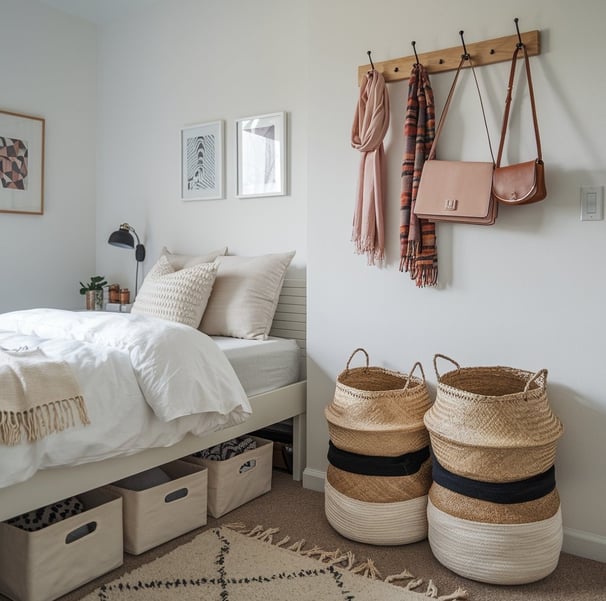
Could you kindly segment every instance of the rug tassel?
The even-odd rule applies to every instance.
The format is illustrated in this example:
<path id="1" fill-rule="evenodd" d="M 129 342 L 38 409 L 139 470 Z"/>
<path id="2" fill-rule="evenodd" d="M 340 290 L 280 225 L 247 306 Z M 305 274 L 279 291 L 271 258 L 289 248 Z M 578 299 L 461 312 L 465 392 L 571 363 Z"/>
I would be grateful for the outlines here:
<path id="1" fill-rule="evenodd" d="M 449 595 L 443 596 L 438 597 L 438 601 L 451 601 L 468 600 L 468 593 L 464 589 L 458 588 L 455 592 Z"/>
<path id="2" fill-rule="evenodd" d="M 359 565 L 351 570 L 352 573 L 360 574 L 360 575 L 371 578 L 373 580 L 381 577 L 381 573 L 376 567 L 374 563 L 370 558 L 367 561 Z"/>
<path id="3" fill-rule="evenodd" d="M 385 582 L 387 583 L 391 583 L 395 581 L 401 580 L 405 580 L 414 578 L 414 574 L 413 576 L 409 571 L 405 569 L 404 571 L 399 574 L 391 575 L 390 575 L 385 578 Z"/>
<path id="4" fill-rule="evenodd" d="M 430 578 L 425 595 L 428 597 L 435 599 L 438 597 L 438 590 L 436 586 L 432 580 Z"/>
<path id="5" fill-rule="evenodd" d="M 404 589 L 408 590 L 412 590 L 419 587 L 423 583 L 423 579 L 419 578 L 420 579 L 414 579 L 409 582 Z"/>
<path id="6" fill-rule="evenodd" d="M 297 541 L 287 548 L 288 550 L 293 551 L 299 553 L 304 545 L 305 545 L 306 541 L 305 539 L 300 539 L 302 540 Z"/>
<path id="7" fill-rule="evenodd" d="M 285 536 L 285 537 L 276 543 L 275 544 L 276 547 L 280 547 L 284 545 L 290 541 L 290 536 Z"/>

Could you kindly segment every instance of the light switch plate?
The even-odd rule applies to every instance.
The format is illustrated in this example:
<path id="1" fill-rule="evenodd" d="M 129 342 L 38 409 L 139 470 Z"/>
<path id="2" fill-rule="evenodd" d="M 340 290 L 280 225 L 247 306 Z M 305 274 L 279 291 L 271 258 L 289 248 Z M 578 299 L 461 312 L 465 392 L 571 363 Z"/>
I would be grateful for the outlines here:
<path id="1" fill-rule="evenodd" d="M 604 186 L 581 186 L 581 221 L 596 221 L 604 219 Z"/>

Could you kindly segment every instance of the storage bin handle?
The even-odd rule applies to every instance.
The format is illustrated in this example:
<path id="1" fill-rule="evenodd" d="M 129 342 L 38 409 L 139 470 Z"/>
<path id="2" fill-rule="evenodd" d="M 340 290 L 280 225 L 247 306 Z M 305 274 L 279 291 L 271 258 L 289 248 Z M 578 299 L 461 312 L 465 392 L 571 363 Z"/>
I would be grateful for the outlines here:
<path id="1" fill-rule="evenodd" d="M 406 391 L 409 386 L 411 379 L 413 373 L 418 366 L 421 372 L 423 382 L 425 382 L 425 376 L 424 371 L 422 365 L 418 360 L 413 366 L 408 375 L 406 384 L 404 387 L 404 391 L 405 389 Z"/>
<path id="2" fill-rule="evenodd" d="M 457 370 L 460 370 L 460 365 L 455 361 L 449 357 L 445 355 L 437 353 L 436 355 L 435 353 L 433 360 L 434 368 L 436 375 L 439 381 L 441 379 L 441 375 L 438 370 L 437 363 L 437 358 L 441 358 L 446 360 L 450 362 L 456 366 Z"/>
<path id="3" fill-rule="evenodd" d="M 97 522 L 93 521 L 88 523 L 81 525 L 72 530 L 66 535 L 65 540 L 65 545 L 73 543 L 93 533 L 97 528 Z"/>
<path id="4" fill-rule="evenodd" d="M 525 400 L 527 400 L 527 396 L 531 385 L 535 380 L 541 376 L 543 376 L 544 380 L 543 387 L 541 387 L 545 389 L 548 372 L 548 370 L 544 368 L 536 372 L 528 381 L 524 389 Z"/>
<path id="5" fill-rule="evenodd" d="M 167 494 L 164 499 L 164 503 L 169 503 L 185 497 L 190 493 L 187 488 L 183 487 L 183 488 L 178 489 Z"/>
<path id="6" fill-rule="evenodd" d="M 366 350 L 360 347 L 353 351 L 348 360 L 346 366 L 346 372 L 347 370 L 348 372 L 350 363 L 354 356 L 354 355 L 360 351 L 362 351 L 366 357 L 366 369 L 368 369 L 369 365 L 369 356 Z"/>

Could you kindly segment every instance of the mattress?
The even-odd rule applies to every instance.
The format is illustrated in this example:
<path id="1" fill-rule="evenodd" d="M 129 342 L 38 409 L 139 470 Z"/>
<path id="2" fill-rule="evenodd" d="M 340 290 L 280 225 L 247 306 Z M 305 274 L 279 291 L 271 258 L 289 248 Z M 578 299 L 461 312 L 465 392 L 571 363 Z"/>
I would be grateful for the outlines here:
<path id="1" fill-rule="evenodd" d="M 295 340 L 272 337 L 266 340 L 249 340 L 227 337 L 212 336 L 212 338 L 224 353 L 234 369 L 248 397 L 268 392 L 300 380 L 300 350 Z"/>

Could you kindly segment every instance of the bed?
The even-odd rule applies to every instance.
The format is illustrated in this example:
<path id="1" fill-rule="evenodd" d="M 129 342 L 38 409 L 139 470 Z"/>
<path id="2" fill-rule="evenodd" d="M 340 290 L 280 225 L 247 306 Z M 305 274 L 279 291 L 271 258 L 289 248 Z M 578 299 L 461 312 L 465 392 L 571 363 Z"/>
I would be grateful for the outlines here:
<path id="1" fill-rule="evenodd" d="M 168 446 L 161 446 L 68 467 L 55 467 L 39 470 L 26 480 L 0 488 L 0 521 L 31 510 L 185 456 L 214 445 L 285 420 L 292 420 L 293 432 L 293 478 L 300 481 L 304 467 L 305 449 L 305 419 L 306 403 L 305 358 L 305 300 L 306 292 L 304 279 L 286 278 L 282 287 L 266 347 L 272 347 L 272 337 L 278 345 L 281 339 L 294 340 L 298 348 L 301 376 L 295 381 L 267 391 L 259 381 L 247 385 L 249 392 L 246 397 L 252 411 L 247 419 L 222 429 L 197 435 L 188 432 L 177 442 Z M 242 343 L 226 337 L 214 337 L 219 348 L 223 347 L 226 357 L 236 365 L 241 354 Z M 247 364 L 249 374 L 260 371 L 258 366 Z M 246 341 L 243 346 L 254 343 Z"/>

